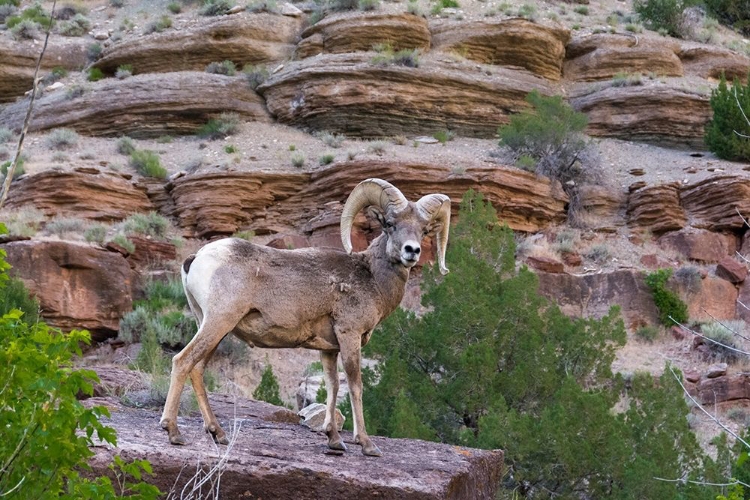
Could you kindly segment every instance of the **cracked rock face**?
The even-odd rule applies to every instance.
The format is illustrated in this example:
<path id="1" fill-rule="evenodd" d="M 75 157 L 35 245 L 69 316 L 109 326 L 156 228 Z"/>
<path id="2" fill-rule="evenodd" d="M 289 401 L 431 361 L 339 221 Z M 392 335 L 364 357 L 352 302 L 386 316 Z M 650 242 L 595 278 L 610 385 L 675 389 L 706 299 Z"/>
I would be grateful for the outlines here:
<path id="1" fill-rule="evenodd" d="M 228 433 L 232 427 L 228 419 L 236 418 L 235 436 L 221 478 L 221 498 L 293 498 L 303 500 L 315 500 L 325 498 L 348 499 L 376 498 L 389 499 L 494 499 L 504 465 L 502 451 L 486 451 L 414 440 L 373 437 L 385 456 L 375 459 L 363 456 L 350 433 L 342 433 L 349 450 L 342 456 L 326 455 L 326 437 L 296 423 L 298 417 L 292 412 L 266 403 L 212 394 L 211 405 Z M 110 407 L 112 417 L 106 423 L 117 430 L 118 448 L 99 446 L 91 463 L 94 474 L 104 474 L 114 454 L 120 454 L 126 459 L 148 459 L 153 466 L 154 476 L 147 479 L 166 492 L 176 486 L 178 492 L 193 473 L 199 461 L 204 466 L 216 463 L 219 453 L 226 453 L 227 447 L 215 448 L 204 432 L 201 417 L 180 418 L 180 424 L 190 444 L 181 447 L 168 445 L 166 434 L 159 428 L 159 411 L 126 408 L 111 398 L 90 398 L 86 404 L 103 404 Z"/>

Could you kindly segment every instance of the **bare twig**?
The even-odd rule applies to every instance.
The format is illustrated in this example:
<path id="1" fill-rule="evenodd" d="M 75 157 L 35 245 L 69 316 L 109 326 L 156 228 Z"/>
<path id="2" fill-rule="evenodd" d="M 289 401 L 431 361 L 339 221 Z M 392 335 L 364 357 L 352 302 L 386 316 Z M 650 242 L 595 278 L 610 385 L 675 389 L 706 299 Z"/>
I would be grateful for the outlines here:
<path id="1" fill-rule="evenodd" d="M 750 356 L 750 352 L 744 351 L 727 345 L 710 338 L 697 332 L 678 322 L 671 316 L 669 316 L 669 319 L 686 331 L 694 335 L 702 338 L 732 351 L 733 351 Z"/>
<path id="2" fill-rule="evenodd" d="M 1 210 L 7 198 L 12 181 L 23 147 L 23 143 L 29 127 L 32 111 L 38 88 L 38 75 L 42 60 L 47 47 L 50 34 L 53 23 L 53 18 L 56 4 L 56 0 L 53 0 L 52 9 L 50 13 L 50 18 L 46 33 L 44 44 L 36 65 L 33 77 L 33 84 L 29 104 L 16 151 L 16 153 L 7 171 L 0 195 L 0 208 Z"/>
<path id="3" fill-rule="evenodd" d="M 675 379 L 683 390 L 686 395 L 696 406 L 700 410 L 725 431 L 743 444 L 746 448 L 750 449 L 750 445 L 737 434 L 730 429 L 717 418 L 707 411 L 687 390 L 680 379 L 675 372 L 670 363 L 668 367 Z"/>
<path id="4" fill-rule="evenodd" d="M 685 478 L 669 479 L 657 477 L 653 477 L 652 479 L 667 482 L 671 482 L 684 484 L 687 483 L 709 486 L 727 487 L 737 485 L 741 485 L 750 488 L 748 484 L 738 480 L 733 481 L 724 483 L 717 483 L 705 481 L 690 480 Z"/>

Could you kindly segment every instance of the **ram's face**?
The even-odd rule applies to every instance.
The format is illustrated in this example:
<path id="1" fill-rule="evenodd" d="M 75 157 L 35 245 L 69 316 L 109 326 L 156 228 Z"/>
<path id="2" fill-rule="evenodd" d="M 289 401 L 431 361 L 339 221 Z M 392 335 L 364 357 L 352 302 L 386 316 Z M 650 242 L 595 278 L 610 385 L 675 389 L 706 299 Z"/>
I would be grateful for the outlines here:
<path id="1" fill-rule="evenodd" d="M 427 221 L 421 218 L 414 204 L 410 202 L 407 208 L 396 214 L 390 213 L 378 217 L 384 232 L 388 236 L 387 253 L 393 262 L 399 262 L 407 268 L 413 267 L 419 260 L 421 253 L 421 241 L 432 229 Z"/>

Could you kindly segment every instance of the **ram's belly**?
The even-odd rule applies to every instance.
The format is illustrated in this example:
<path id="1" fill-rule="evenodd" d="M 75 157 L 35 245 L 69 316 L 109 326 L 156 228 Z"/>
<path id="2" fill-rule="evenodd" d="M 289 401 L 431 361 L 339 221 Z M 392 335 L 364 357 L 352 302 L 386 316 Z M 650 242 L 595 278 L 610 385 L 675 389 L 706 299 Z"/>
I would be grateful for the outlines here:
<path id="1" fill-rule="evenodd" d="M 340 349 L 333 330 L 330 316 L 326 315 L 294 326 L 284 326 L 271 323 L 259 312 L 253 311 L 246 316 L 231 332 L 252 346 L 266 348 L 289 348 L 300 347 L 328 351 Z"/>

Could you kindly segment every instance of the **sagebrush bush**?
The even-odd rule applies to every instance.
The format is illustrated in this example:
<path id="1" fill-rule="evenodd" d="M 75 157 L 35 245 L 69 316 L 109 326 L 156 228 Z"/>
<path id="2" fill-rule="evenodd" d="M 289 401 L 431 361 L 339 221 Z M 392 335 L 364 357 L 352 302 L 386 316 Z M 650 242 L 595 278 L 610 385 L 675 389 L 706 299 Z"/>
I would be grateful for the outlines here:
<path id="1" fill-rule="evenodd" d="M 136 150 L 131 153 L 129 162 L 130 166 L 136 169 L 141 175 L 162 179 L 166 178 L 168 172 L 161 166 L 159 155 L 153 151 L 147 150 Z"/>
<path id="2" fill-rule="evenodd" d="M 566 187 L 571 180 L 576 184 L 589 180 L 594 180 L 598 175 L 598 166 L 591 151 L 592 147 L 583 134 L 588 122 L 586 115 L 575 111 L 559 96 L 543 96 L 535 90 L 528 94 L 526 100 L 532 107 L 512 116 L 509 124 L 499 129 L 500 145 L 509 151 L 514 162 L 524 155 L 536 161 L 535 171 L 539 174 L 558 180 Z"/>
<path id="3" fill-rule="evenodd" d="M 672 274 L 672 269 L 660 269 L 646 275 L 645 281 L 651 290 L 655 304 L 660 314 L 660 320 L 662 324 L 669 327 L 674 326 L 675 322 L 683 324 L 689 320 L 687 306 L 676 293 L 667 288 L 667 283 Z"/>
<path id="4" fill-rule="evenodd" d="M 41 25 L 38 23 L 28 19 L 24 19 L 9 29 L 14 38 L 19 39 L 27 39 L 32 40 L 40 37 L 41 33 Z"/>
<path id="5" fill-rule="evenodd" d="M 23 312 L 23 321 L 30 325 L 36 324 L 39 319 L 39 303 L 36 299 L 26 288 L 23 282 L 17 278 L 10 278 L 5 283 L 0 296 L 0 317 L 11 312 L 14 308 Z"/>
<path id="6" fill-rule="evenodd" d="M 299 152 L 296 152 L 292 154 L 290 158 L 291 162 L 294 167 L 300 168 L 305 165 L 306 159 L 305 155 Z"/>
<path id="7" fill-rule="evenodd" d="M 90 20 L 85 16 L 83 14 L 77 13 L 70 20 L 64 21 L 59 23 L 58 28 L 59 33 L 64 36 L 69 36 L 73 37 L 82 36 L 90 30 L 91 26 Z"/>
<path id="8" fill-rule="evenodd" d="M 685 34 L 682 28 L 684 12 L 687 8 L 699 4 L 698 0 L 634 0 L 633 5 L 634 10 L 640 17 L 648 28 L 657 31 L 663 31 L 672 36 L 679 37 L 683 37 Z"/>
<path id="9" fill-rule="evenodd" d="M 102 244 L 105 240 L 108 228 L 101 224 L 97 224 L 88 228 L 84 233 L 84 237 L 86 241 L 94 243 Z"/>
<path id="10" fill-rule="evenodd" d="M 25 174 L 24 165 L 26 160 L 25 156 L 21 155 L 18 160 L 13 175 L 14 180 Z M 0 173 L 3 177 L 7 176 L 7 173 L 11 165 L 11 161 L 5 161 L 0 167 Z"/>
<path id="11" fill-rule="evenodd" d="M 250 87 L 255 90 L 263 83 L 268 79 L 270 73 L 269 73 L 268 69 L 263 66 L 249 65 L 245 65 L 243 68 L 243 72 Z"/>
<path id="12" fill-rule="evenodd" d="M 224 15 L 235 6 L 232 2 L 228 0 L 206 0 L 203 6 L 200 11 L 200 14 L 206 16 L 213 16 Z"/>
<path id="13" fill-rule="evenodd" d="M 101 80 L 105 78 L 105 76 L 102 70 L 98 68 L 91 68 L 88 70 L 87 79 L 88 81 L 95 82 Z"/>
<path id="14" fill-rule="evenodd" d="M 207 65 L 205 71 L 208 73 L 225 75 L 226 76 L 232 76 L 236 75 L 236 65 L 230 60 L 226 60 L 221 62 L 213 62 Z"/>
<path id="15" fill-rule="evenodd" d="M 86 227 L 86 222 L 79 218 L 57 217 L 45 223 L 44 230 L 45 232 L 56 235 L 61 238 L 70 233 L 82 233 Z"/>
<path id="16" fill-rule="evenodd" d="M 198 134 L 200 137 L 212 140 L 220 139 L 238 132 L 240 121 L 239 116 L 235 113 L 223 113 L 216 119 L 212 119 L 206 124 L 199 129 Z"/>
<path id="17" fill-rule="evenodd" d="M 115 75 L 116 78 L 121 80 L 129 77 L 133 75 L 133 66 L 128 64 L 118 66 Z"/>
<path id="18" fill-rule="evenodd" d="M 117 142 L 117 149 L 118 153 L 125 155 L 130 155 L 137 150 L 131 138 L 126 136 L 122 136 Z"/>
<path id="19" fill-rule="evenodd" d="M 45 219 L 44 213 L 32 207 L 24 207 L 16 210 L 8 211 L 4 211 L 4 220 L 10 235 L 33 237 L 39 230 L 42 223 Z"/>
<path id="20" fill-rule="evenodd" d="M 135 343 L 140 342 L 141 335 L 149 327 L 151 315 L 150 311 L 145 307 L 141 306 L 137 306 L 134 310 L 124 315 L 120 321 L 118 338 L 127 343 Z"/>
<path id="21" fill-rule="evenodd" d="M 323 166 L 331 164 L 335 159 L 335 155 L 328 153 L 319 157 L 319 165 Z"/>
<path id="22" fill-rule="evenodd" d="M 179 2 L 175 1 L 171 1 L 167 6 L 167 8 L 171 13 L 175 14 L 179 14 L 182 10 L 182 6 Z"/>
<path id="23" fill-rule="evenodd" d="M 69 149 L 75 146 L 79 140 L 79 136 L 74 130 L 66 128 L 59 128 L 52 131 L 48 136 L 46 140 L 47 147 L 58 150 Z"/>
<path id="24" fill-rule="evenodd" d="M 255 13 L 263 12 L 274 13 L 278 13 L 279 11 L 277 2 L 274 0 L 257 0 L 250 2 L 247 6 L 247 11 Z"/>
<path id="25" fill-rule="evenodd" d="M 738 334 L 744 336 L 746 332 L 746 325 L 744 321 L 740 320 L 727 320 L 720 322 L 716 321 L 701 325 L 701 334 L 716 342 L 706 341 L 705 343 L 709 349 L 714 360 L 724 362 L 731 364 L 737 362 L 740 358 L 740 353 L 733 349 L 739 349 L 736 339 Z"/>
<path id="26" fill-rule="evenodd" d="M 127 234 L 134 234 L 154 237 L 160 239 L 166 238 L 170 227 L 169 221 L 163 216 L 153 211 L 147 214 L 137 213 L 132 215 L 123 221 L 122 226 L 122 230 Z"/>
<path id="27" fill-rule="evenodd" d="M 0 143 L 4 143 L 8 142 L 14 137 L 14 133 L 9 129 L 6 127 L 0 127 Z"/>
<path id="28" fill-rule="evenodd" d="M 6 19 L 16 14 L 18 9 L 15 5 L 7 4 L 0 4 L 0 23 L 4 23 Z"/>
<path id="29" fill-rule="evenodd" d="M 98 43 L 91 43 L 87 48 L 87 55 L 90 61 L 96 61 L 101 55 L 103 51 L 102 45 Z"/>
<path id="30" fill-rule="evenodd" d="M 115 234 L 109 241 L 123 248 L 127 253 L 131 254 L 135 251 L 135 247 L 134 243 L 130 240 L 123 234 Z"/>
<path id="31" fill-rule="evenodd" d="M 731 88 L 727 87 L 726 78 L 722 75 L 718 87 L 712 91 L 710 101 L 713 112 L 713 116 L 706 128 L 705 142 L 709 149 L 722 159 L 738 161 L 750 161 L 750 124 L 745 117 L 750 117 L 750 78 L 745 86 L 735 79 Z"/>
<path id="32" fill-rule="evenodd" d="M 169 307 L 176 307 L 180 309 L 187 307 L 187 301 L 180 277 L 172 278 L 165 281 L 157 280 L 150 280 L 145 284 L 146 301 L 142 303 L 150 310 L 157 311 Z"/>
<path id="33" fill-rule="evenodd" d="M 169 16 L 163 15 L 157 20 L 153 21 L 148 24 L 144 30 L 144 34 L 159 33 L 163 31 L 168 28 L 172 27 L 173 22 Z"/>
<path id="34" fill-rule="evenodd" d="M 318 131 L 313 133 L 314 137 L 318 138 L 325 144 L 330 147 L 335 148 L 340 148 L 346 138 L 343 134 L 337 134 L 326 131 Z"/>

